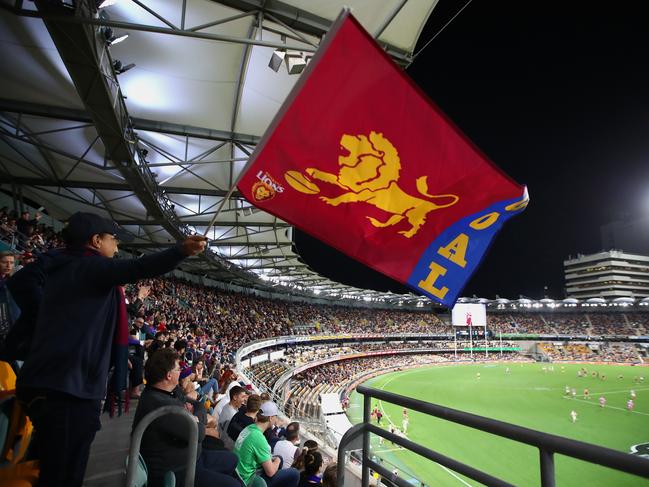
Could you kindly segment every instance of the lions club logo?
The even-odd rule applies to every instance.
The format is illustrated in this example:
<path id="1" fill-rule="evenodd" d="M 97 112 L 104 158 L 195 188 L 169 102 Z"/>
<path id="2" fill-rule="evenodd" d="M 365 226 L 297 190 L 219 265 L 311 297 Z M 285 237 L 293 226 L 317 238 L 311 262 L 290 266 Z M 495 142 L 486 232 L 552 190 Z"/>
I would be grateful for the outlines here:
<path id="1" fill-rule="evenodd" d="M 265 171 L 259 171 L 256 176 L 258 181 L 253 184 L 252 189 L 252 195 L 255 201 L 260 202 L 271 199 L 278 193 L 282 193 L 285 189 L 278 183 Z"/>
<path id="2" fill-rule="evenodd" d="M 459 196 L 452 194 L 429 195 L 427 176 L 422 176 L 416 179 L 416 185 L 419 195 L 407 194 L 398 184 L 400 176 L 401 164 L 397 149 L 383 134 L 372 131 L 369 136 L 344 134 L 340 141 L 341 148 L 347 153 L 338 157 L 339 170 L 337 174 L 325 172 L 316 168 L 307 168 L 304 175 L 298 171 L 287 171 L 284 175 L 286 181 L 294 189 L 305 194 L 316 195 L 321 191 L 313 180 L 320 181 L 338 188 L 341 192 L 335 197 L 318 196 L 320 200 L 331 206 L 362 202 L 375 206 L 389 215 L 384 222 L 370 216 L 365 216 L 374 227 L 383 228 L 393 226 L 404 220 L 409 224 L 409 228 L 397 232 L 407 238 L 413 237 L 425 223 L 428 213 L 454 205 L 460 200 Z"/>

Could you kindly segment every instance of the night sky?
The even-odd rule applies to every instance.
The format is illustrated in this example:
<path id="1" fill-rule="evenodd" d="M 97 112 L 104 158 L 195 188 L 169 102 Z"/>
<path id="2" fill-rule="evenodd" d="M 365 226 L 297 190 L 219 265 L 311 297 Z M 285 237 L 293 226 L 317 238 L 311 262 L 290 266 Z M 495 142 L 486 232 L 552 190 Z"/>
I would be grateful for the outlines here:
<path id="1" fill-rule="evenodd" d="M 519 183 L 528 185 L 531 201 L 527 211 L 508 221 L 462 294 L 468 296 L 517 298 L 521 295 L 537 299 L 547 295 L 557 298 L 564 297 L 563 260 L 571 255 L 601 251 L 600 226 L 623 216 L 638 217 L 649 212 L 649 14 L 640 11 L 641 2 L 515 2 L 475 0 L 426 48 L 406 72 L 491 160 Z M 338 281 L 361 287 L 405 293 L 409 290 L 296 230 L 296 248 L 316 271 Z M 456 0 L 440 0 L 420 37 L 418 50 L 466 3 Z"/>

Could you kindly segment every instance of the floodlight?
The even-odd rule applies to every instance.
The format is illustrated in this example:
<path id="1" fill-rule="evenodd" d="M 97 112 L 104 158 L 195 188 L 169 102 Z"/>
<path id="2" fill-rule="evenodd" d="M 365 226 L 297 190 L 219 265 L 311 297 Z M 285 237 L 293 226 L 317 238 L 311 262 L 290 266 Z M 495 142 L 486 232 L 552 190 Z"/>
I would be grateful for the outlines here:
<path id="1" fill-rule="evenodd" d="M 276 49 L 272 55 L 268 66 L 276 72 L 277 72 L 281 66 L 287 52 L 281 49 Z"/>
<path id="2" fill-rule="evenodd" d="M 286 58 L 285 58 L 288 74 L 299 74 L 303 71 L 306 66 L 306 61 L 304 58 L 302 53 L 293 51 L 286 52 Z"/>
<path id="3" fill-rule="evenodd" d="M 114 31 L 109 27 L 103 28 L 103 33 L 107 44 L 110 46 L 117 44 L 123 41 L 130 36 L 128 33 L 123 34 L 119 36 L 115 35 Z"/>
<path id="4" fill-rule="evenodd" d="M 113 68 L 116 74 L 121 74 L 135 67 L 136 66 L 133 62 L 127 65 L 123 65 L 120 60 L 114 60 L 113 63 Z"/>

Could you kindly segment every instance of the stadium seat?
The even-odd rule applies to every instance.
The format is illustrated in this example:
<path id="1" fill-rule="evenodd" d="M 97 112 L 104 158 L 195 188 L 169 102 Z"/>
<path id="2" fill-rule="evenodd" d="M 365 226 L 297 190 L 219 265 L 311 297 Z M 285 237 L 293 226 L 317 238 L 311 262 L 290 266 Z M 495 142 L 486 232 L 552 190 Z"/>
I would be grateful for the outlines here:
<path id="1" fill-rule="evenodd" d="M 0 360 L 0 391 L 7 392 L 14 391 L 16 386 L 16 376 L 14 371 L 9 363 Z"/>
<path id="2" fill-rule="evenodd" d="M 141 454 L 138 454 L 138 463 L 136 467 L 132 487 L 146 487 L 148 482 L 148 470 L 145 462 Z M 176 478 L 174 472 L 169 471 L 165 473 L 163 480 L 163 487 L 176 487 Z M 125 463 L 128 468 L 128 456 Z"/>
<path id="3" fill-rule="evenodd" d="M 39 466 L 37 461 L 29 461 L 13 465 L 0 467 L 0 484 L 4 487 L 31 487 L 37 483 L 40 471 Z"/>
<path id="4" fill-rule="evenodd" d="M 239 480 L 242 484 L 243 486 L 248 487 L 267 487 L 267 484 L 264 479 L 260 477 L 257 475 L 253 475 L 248 484 L 245 483 L 237 471 L 235 470 L 236 475 Z"/>

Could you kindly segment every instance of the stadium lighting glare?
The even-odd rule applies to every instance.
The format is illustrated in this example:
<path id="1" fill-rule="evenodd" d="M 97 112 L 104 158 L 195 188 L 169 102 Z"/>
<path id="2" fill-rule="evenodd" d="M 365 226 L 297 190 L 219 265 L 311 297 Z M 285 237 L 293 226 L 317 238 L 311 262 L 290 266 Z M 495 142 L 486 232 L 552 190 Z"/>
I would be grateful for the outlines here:
<path id="1" fill-rule="evenodd" d="M 127 33 L 117 36 L 114 32 L 111 27 L 105 27 L 103 30 L 104 37 L 108 46 L 112 46 L 117 44 L 125 40 L 129 37 L 129 34 Z"/>
<path id="2" fill-rule="evenodd" d="M 120 0 L 100 0 L 98 3 L 97 8 L 100 9 L 108 7 L 113 5 L 117 3 Z"/>

